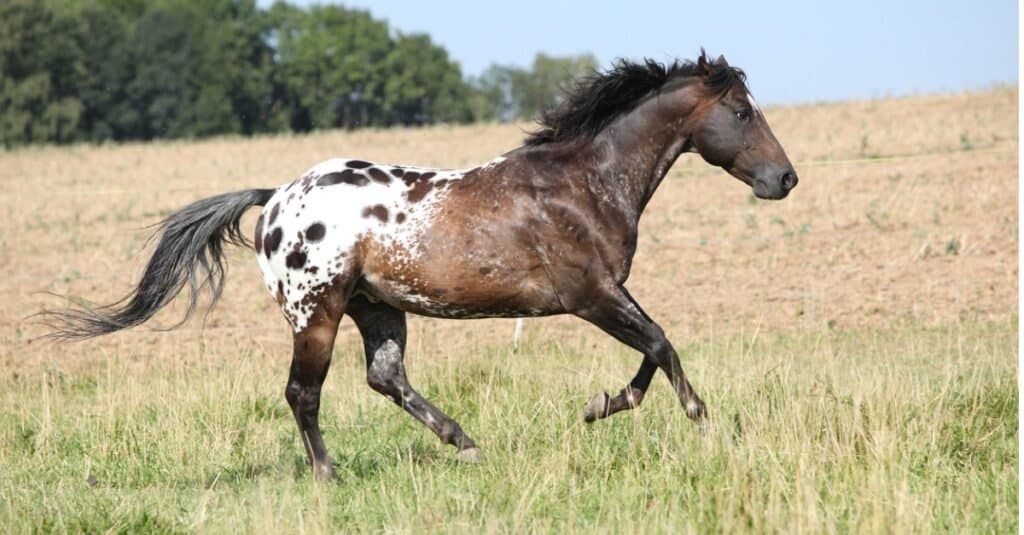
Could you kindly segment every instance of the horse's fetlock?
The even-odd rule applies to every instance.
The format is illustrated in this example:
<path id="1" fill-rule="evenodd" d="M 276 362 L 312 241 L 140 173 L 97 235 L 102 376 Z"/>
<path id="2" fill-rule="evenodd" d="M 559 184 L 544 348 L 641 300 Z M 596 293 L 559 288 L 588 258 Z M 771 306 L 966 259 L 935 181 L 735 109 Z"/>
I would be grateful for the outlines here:
<path id="1" fill-rule="evenodd" d="M 459 447 L 459 437 L 463 435 L 463 432 L 459 424 L 452 420 L 442 421 L 439 429 L 438 434 L 442 442 Z"/>
<path id="2" fill-rule="evenodd" d="M 628 386 L 621 391 L 620 395 L 622 395 L 628 403 L 630 408 L 635 408 L 640 405 L 645 395 L 644 391 L 638 388 L 632 386 Z"/>
<path id="3" fill-rule="evenodd" d="M 706 411 L 705 404 L 698 398 L 695 397 L 686 401 L 684 406 L 688 417 L 693 420 L 699 421 L 706 418 Z"/>

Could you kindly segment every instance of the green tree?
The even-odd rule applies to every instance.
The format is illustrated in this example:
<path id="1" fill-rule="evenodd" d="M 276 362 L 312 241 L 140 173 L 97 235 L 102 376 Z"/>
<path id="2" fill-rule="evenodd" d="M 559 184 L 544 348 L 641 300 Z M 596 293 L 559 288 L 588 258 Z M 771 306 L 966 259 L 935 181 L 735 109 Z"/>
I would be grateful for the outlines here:
<path id="1" fill-rule="evenodd" d="M 468 103 L 475 121 L 507 121 L 517 118 L 517 113 L 515 101 L 512 91 L 512 79 L 521 70 L 514 67 L 492 64 L 478 77 L 470 78 L 468 82 L 470 91 Z"/>
<path id="2" fill-rule="evenodd" d="M 511 90 L 515 103 L 517 117 L 524 119 L 535 118 L 540 111 L 555 105 L 559 102 L 568 86 L 576 79 L 595 70 L 597 65 L 596 59 L 590 54 L 575 56 L 557 57 L 539 53 L 535 57 L 530 71 L 514 70 L 510 78 Z"/>
<path id="3" fill-rule="evenodd" d="M 383 101 L 386 124 L 421 124 L 439 122 L 466 122 L 472 119 L 472 113 L 467 102 L 468 88 L 462 79 L 459 65 L 450 60 L 446 50 L 432 43 L 428 35 L 423 34 L 398 35 L 384 63 L 386 78 Z"/>
<path id="4" fill-rule="evenodd" d="M 49 141 L 64 142 L 74 140 L 83 108 L 75 93 L 74 77 L 80 69 L 79 56 L 74 37 L 77 31 L 74 19 L 57 13 L 49 5 L 31 0 L 10 0 L 0 4 L 0 115 L 0 142 L 5 146 L 27 143 Z"/>
<path id="5" fill-rule="evenodd" d="M 283 97 L 291 108 L 291 128 L 304 131 L 311 128 L 350 127 L 372 124 L 381 107 L 384 76 L 380 66 L 392 46 L 387 25 L 371 18 L 368 12 L 333 6 L 315 6 L 306 12 L 279 2 L 273 9 L 274 28 L 273 37 L 276 41 Z"/>
<path id="6" fill-rule="evenodd" d="M 129 29 L 129 22 L 119 10 L 97 3 L 78 4 L 78 9 L 69 13 L 81 23 L 81 29 L 76 36 L 77 47 L 81 55 L 79 60 L 82 65 L 77 74 L 77 93 L 82 105 L 82 113 L 78 127 L 79 138 L 97 141 L 109 139 L 125 139 L 133 137 L 132 130 L 138 121 L 137 114 L 127 96 L 127 88 L 134 70 L 132 66 L 125 36 Z"/>
<path id="7" fill-rule="evenodd" d="M 409 125 L 528 117 L 558 100 L 558 87 L 593 65 L 591 56 L 560 58 L 538 55 L 531 70 L 494 66 L 476 80 L 464 81 L 459 64 L 425 34 L 392 33 L 385 22 L 374 19 L 369 12 L 330 5 L 303 8 L 281 1 L 264 11 L 251 0 L 89 0 L 0 0 L 0 144 L 7 146 L 30 143 L 194 137 L 220 134 L 400 124 Z"/>
<path id="8" fill-rule="evenodd" d="M 542 111 L 557 104 L 573 81 L 594 71 L 597 66 L 596 58 L 589 54 L 560 57 L 537 53 L 530 69 L 498 65 L 492 65 L 479 77 L 469 80 L 470 90 L 469 104 L 475 120 L 492 120 L 533 119 Z"/>

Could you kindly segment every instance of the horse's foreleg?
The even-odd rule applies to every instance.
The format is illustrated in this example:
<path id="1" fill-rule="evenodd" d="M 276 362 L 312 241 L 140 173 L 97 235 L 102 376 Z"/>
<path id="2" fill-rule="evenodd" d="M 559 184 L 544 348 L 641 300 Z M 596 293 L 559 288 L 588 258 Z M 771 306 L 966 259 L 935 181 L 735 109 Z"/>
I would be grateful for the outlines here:
<path id="1" fill-rule="evenodd" d="M 297 422 L 301 438 L 313 469 L 314 475 L 318 480 L 336 479 L 336 475 L 322 438 L 318 420 L 321 389 L 329 369 L 335 339 L 344 308 L 343 299 L 338 295 L 329 295 L 311 317 L 307 327 L 293 336 L 293 358 L 285 395 Z"/>
<path id="2" fill-rule="evenodd" d="M 480 458 L 480 453 L 473 440 L 464 433 L 459 424 L 421 396 L 410 384 L 407 378 L 403 362 L 406 339 L 405 313 L 384 303 L 371 303 L 362 297 L 354 297 L 346 310 L 354 320 L 363 338 L 367 367 L 367 380 L 371 388 L 385 396 L 432 430 L 442 442 L 455 446 L 458 452 L 457 457 L 460 461 L 477 462 Z"/>
<path id="3" fill-rule="evenodd" d="M 587 404 L 584 409 L 584 419 L 588 423 L 605 418 L 623 410 L 633 409 L 639 406 L 643 399 L 652 378 L 658 366 L 645 357 L 638 372 L 626 387 L 621 390 L 617 396 L 612 397 L 606 392 L 602 392 L 594 396 Z"/>
<path id="4" fill-rule="evenodd" d="M 589 422 L 609 416 L 617 412 L 638 406 L 644 395 L 656 368 L 661 368 L 668 377 L 689 417 L 699 422 L 705 418 L 704 404 L 686 378 L 677 354 L 661 328 L 646 314 L 622 286 L 612 286 L 597 293 L 588 306 L 576 313 L 580 317 L 595 325 L 625 344 L 643 353 L 644 360 L 632 382 L 615 397 L 611 398 L 605 393 L 599 394 L 590 400 L 585 409 L 584 419 Z"/>

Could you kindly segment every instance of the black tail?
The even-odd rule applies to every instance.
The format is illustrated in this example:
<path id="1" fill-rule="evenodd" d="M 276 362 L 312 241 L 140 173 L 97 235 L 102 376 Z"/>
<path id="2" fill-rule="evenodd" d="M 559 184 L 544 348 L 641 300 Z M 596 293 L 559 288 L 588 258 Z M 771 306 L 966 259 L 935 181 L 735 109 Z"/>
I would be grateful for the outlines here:
<path id="1" fill-rule="evenodd" d="M 253 189 L 224 194 L 197 201 L 164 220 L 159 226 L 159 242 L 137 287 L 118 302 L 95 308 L 83 307 L 64 311 L 43 311 L 44 321 L 55 330 L 47 337 L 62 340 L 77 340 L 91 338 L 141 324 L 170 302 L 187 283 L 189 287 L 189 306 L 179 325 L 185 321 L 195 310 L 200 291 L 208 285 L 212 292 L 211 308 L 221 295 L 226 270 L 223 254 L 224 243 L 249 246 L 248 240 L 242 235 L 239 225 L 243 213 L 250 207 L 265 205 L 274 193 L 272 189 Z"/>

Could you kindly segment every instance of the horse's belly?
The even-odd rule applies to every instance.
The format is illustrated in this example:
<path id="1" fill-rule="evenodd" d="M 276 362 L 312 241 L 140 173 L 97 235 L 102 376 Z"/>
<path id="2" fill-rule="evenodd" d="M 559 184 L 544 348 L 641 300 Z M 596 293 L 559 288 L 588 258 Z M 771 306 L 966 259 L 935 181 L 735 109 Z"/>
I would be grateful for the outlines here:
<path id="1" fill-rule="evenodd" d="M 514 238 L 511 223 L 481 218 L 468 222 L 444 218 L 428 226 L 407 249 L 371 239 L 364 249 L 361 284 L 366 293 L 408 312 L 437 317 L 458 318 L 544 316 L 563 312 L 539 256 Z M 469 212 L 467 206 L 462 204 L 463 213 Z"/>
<path id="2" fill-rule="evenodd" d="M 427 316 L 449 318 L 523 317 L 553 315 L 562 312 L 561 307 L 554 295 L 540 288 L 527 276 L 516 280 L 489 280 L 478 275 L 474 277 L 431 277 L 428 272 L 417 272 L 417 276 L 410 278 L 391 275 L 384 276 L 369 272 L 364 274 L 356 289 L 356 294 L 361 294 L 372 300 L 383 301 L 401 310 Z"/>

